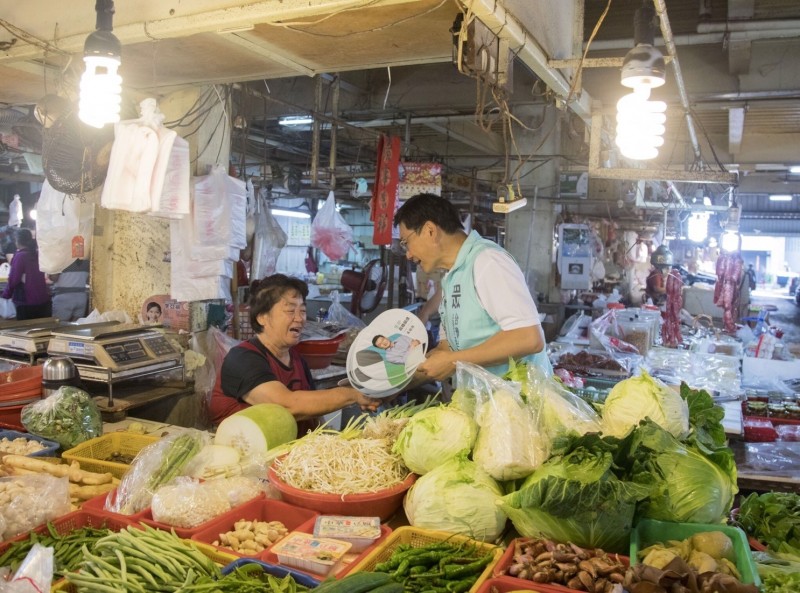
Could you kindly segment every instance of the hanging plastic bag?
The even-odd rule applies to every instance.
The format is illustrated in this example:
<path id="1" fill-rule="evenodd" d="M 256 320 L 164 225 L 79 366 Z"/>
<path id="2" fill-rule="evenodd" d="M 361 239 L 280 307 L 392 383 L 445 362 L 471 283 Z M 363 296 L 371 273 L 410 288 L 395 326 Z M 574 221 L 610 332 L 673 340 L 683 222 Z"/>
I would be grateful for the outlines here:
<path id="1" fill-rule="evenodd" d="M 340 303 L 339 291 L 333 291 L 330 293 L 331 303 L 325 318 L 326 322 L 330 324 L 342 327 L 354 328 L 360 330 L 366 327 L 366 323 L 360 318 L 354 315 Z"/>
<path id="2" fill-rule="evenodd" d="M 9 217 L 8 226 L 17 227 L 21 226 L 23 215 L 23 208 L 19 194 L 15 194 L 9 206 Z"/>
<path id="3" fill-rule="evenodd" d="M 251 279 L 261 279 L 275 273 L 278 258 L 287 241 L 287 235 L 273 215 L 264 200 L 259 198 L 256 215 L 256 226 L 254 236 L 253 255 L 251 265 Z"/>
<path id="4" fill-rule="evenodd" d="M 59 274 L 76 259 L 89 259 L 90 249 L 93 232 L 94 205 L 89 199 L 85 202 L 55 190 L 45 179 L 37 205 L 37 238 L 40 270 L 47 274 Z"/>
<path id="5" fill-rule="evenodd" d="M 311 226 L 311 245 L 321 250 L 331 261 L 337 261 L 344 258 L 353 243 L 353 230 L 336 210 L 335 200 L 333 191 L 331 191 L 324 205 L 317 213 Z"/>
<path id="6" fill-rule="evenodd" d="M 11 319 L 16 317 L 16 309 L 14 304 L 11 299 L 0 299 L 0 318 L 7 319 Z"/>

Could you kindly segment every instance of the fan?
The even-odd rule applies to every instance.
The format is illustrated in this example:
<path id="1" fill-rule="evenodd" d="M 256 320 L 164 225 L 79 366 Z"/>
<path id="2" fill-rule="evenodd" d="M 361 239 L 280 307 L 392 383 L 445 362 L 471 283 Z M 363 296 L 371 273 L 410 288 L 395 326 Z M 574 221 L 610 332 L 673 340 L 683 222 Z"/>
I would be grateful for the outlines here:
<path id="1" fill-rule="evenodd" d="M 114 136 L 114 126 L 108 126 L 104 129 L 95 129 L 84 124 L 79 120 L 76 112 L 73 111 L 57 119 L 50 128 L 45 128 L 42 149 L 42 160 L 46 177 L 52 187 L 61 192 L 72 195 L 79 195 L 90 191 L 103 183 L 107 173 Z"/>
<path id="2" fill-rule="evenodd" d="M 361 272 L 350 270 L 344 271 L 341 278 L 343 288 L 352 291 L 351 304 L 351 313 L 358 316 L 374 311 L 377 307 L 384 293 L 387 281 L 387 267 L 378 259 L 369 261 Z"/>

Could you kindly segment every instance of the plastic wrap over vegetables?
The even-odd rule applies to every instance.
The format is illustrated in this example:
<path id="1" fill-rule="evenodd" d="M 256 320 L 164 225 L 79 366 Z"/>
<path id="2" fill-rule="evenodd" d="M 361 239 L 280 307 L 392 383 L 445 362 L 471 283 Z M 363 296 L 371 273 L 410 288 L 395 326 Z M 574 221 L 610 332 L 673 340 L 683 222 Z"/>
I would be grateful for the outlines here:
<path id="1" fill-rule="evenodd" d="M 525 403 L 520 393 L 519 385 L 505 381 L 476 365 L 458 362 L 456 373 L 460 393 L 454 404 L 473 414 L 479 428 L 473 452 L 473 459 L 478 466 L 496 480 L 511 480 L 527 476 L 546 459 L 549 451 L 549 441 L 540 428 L 539 420 L 535 409 Z"/>
<path id="2" fill-rule="evenodd" d="M 522 395 L 538 417 L 541 430 L 545 432 L 550 442 L 557 437 L 570 433 L 581 435 L 601 431 L 600 417 L 592 406 L 578 396 L 564 388 L 562 384 L 554 378 L 549 376 L 537 366 L 512 362 L 505 378 L 518 382 L 522 385 L 521 391 Z"/>
<path id="3" fill-rule="evenodd" d="M 66 450 L 88 440 L 102 435 L 102 418 L 97 405 L 86 391 L 71 386 L 61 386 L 56 393 L 45 399 L 26 405 L 21 412 L 21 420 L 28 432 L 57 442 Z"/>
<path id="4" fill-rule="evenodd" d="M 497 503 L 503 493 L 497 483 L 474 463 L 462 456 L 448 460 L 417 480 L 404 498 L 404 508 L 411 526 L 463 534 L 478 540 L 493 541 L 502 534 L 507 518 Z"/>
<path id="5" fill-rule="evenodd" d="M 187 429 L 183 432 L 167 436 L 143 448 L 134 459 L 129 470 L 123 477 L 116 491 L 116 497 L 112 492 L 106 500 L 105 509 L 122 514 L 131 515 L 139 512 L 150 506 L 153 496 L 158 489 L 182 474 L 190 460 L 195 457 L 204 445 L 210 443 L 210 434 L 192 429 Z"/>
<path id="6" fill-rule="evenodd" d="M 401 456 L 405 465 L 415 473 L 423 475 L 456 456 L 467 456 L 475 443 L 477 432 L 476 422 L 464 412 L 457 408 L 448 406 L 434 406 L 421 411 L 411 417 L 398 436 L 393 447 L 393 452 Z"/>

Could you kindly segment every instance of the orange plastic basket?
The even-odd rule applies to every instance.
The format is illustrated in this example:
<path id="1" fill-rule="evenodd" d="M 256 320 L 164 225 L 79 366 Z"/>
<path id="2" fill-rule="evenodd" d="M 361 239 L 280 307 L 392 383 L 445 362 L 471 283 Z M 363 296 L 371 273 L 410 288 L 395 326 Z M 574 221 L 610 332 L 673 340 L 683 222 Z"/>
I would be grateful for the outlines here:
<path id="1" fill-rule="evenodd" d="M 398 546 L 404 545 L 416 548 L 444 541 L 456 544 L 467 543 L 474 546 L 476 552 L 488 553 L 492 552 L 494 556 L 492 561 L 488 564 L 470 589 L 468 593 L 476 593 L 484 581 L 491 577 L 495 565 L 503 554 L 503 548 L 490 544 L 474 540 L 466 536 L 440 531 L 409 527 L 401 527 L 396 530 L 382 543 L 351 569 L 348 573 L 363 572 L 372 572 L 377 564 L 388 560 Z"/>

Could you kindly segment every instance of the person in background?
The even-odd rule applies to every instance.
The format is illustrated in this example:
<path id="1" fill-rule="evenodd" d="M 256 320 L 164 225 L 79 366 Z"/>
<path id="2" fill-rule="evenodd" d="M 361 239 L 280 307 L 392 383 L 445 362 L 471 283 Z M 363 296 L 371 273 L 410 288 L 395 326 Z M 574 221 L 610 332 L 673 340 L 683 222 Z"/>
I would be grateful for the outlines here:
<path id="1" fill-rule="evenodd" d="M 457 208 L 447 200 L 433 194 L 422 193 L 413 196 L 400 207 L 394 217 L 394 224 L 399 227 L 400 244 L 408 259 L 420 266 L 427 273 L 438 269 L 447 270 L 442 282 L 442 300 L 439 310 L 442 319 L 439 345 L 429 352 L 427 359 L 418 367 L 418 373 L 430 380 L 443 380 L 454 374 L 456 361 L 472 362 L 500 376 L 507 371 L 509 358 L 527 360 L 548 372 L 552 370 L 545 352 L 545 341 L 537 310 L 521 270 L 510 254 L 491 241 L 481 238 L 474 230 L 468 235 L 464 232 Z"/>
<path id="2" fill-rule="evenodd" d="M 74 321 L 86 315 L 88 304 L 88 285 L 90 269 L 90 261 L 85 259 L 76 259 L 59 274 L 47 275 L 52 284 L 52 315 L 61 321 Z"/>
<path id="3" fill-rule="evenodd" d="M 751 291 L 756 289 L 756 273 L 752 264 L 749 264 L 745 274 L 748 280 L 749 288 Z"/>
<path id="4" fill-rule="evenodd" d="M 1 296 L 12 300 L 16 308 L 18 320 L 33 319 L 51 316 L 51 300 L 44 273 L 40 271 L 39 267 L 37 246 L 31 231 L 23 228 L 16 231 L 16 243 L 17 249 L 12 260 L 7 284 Z"/>
<path id="5" fill-rule="evenodd" d="M 666 282 L 665 275 L 669 272 L 670 266 L 653 266 L 646 280 L 645 294 L 646 298 L 652 300 L 653 305 L 660 307 L 666 303 Z"/>
<path id="6" fill-rule="evenodd" d="M 306 298 L 309 288 L 303 281 L 280 274 L 274 274 L 260 281 L 253 281 L 250 290 L 250 322 L 257 336 L 232 348 L 224 359 L 211 397 L 210 412 L 212 423 L 216 425 L 235 412 L 259 403 L 274 403 L 284 407 L 298 419 L 298 436 L 318 426 L 320 416 L 340 409 L 351 404 L 359 404 L 363 410 L 376 410 L 380 401 L 365 396 L 352 387 L 338 387 L 317 391 L 309 369 L 295 349 L 306 322 Z"/>

